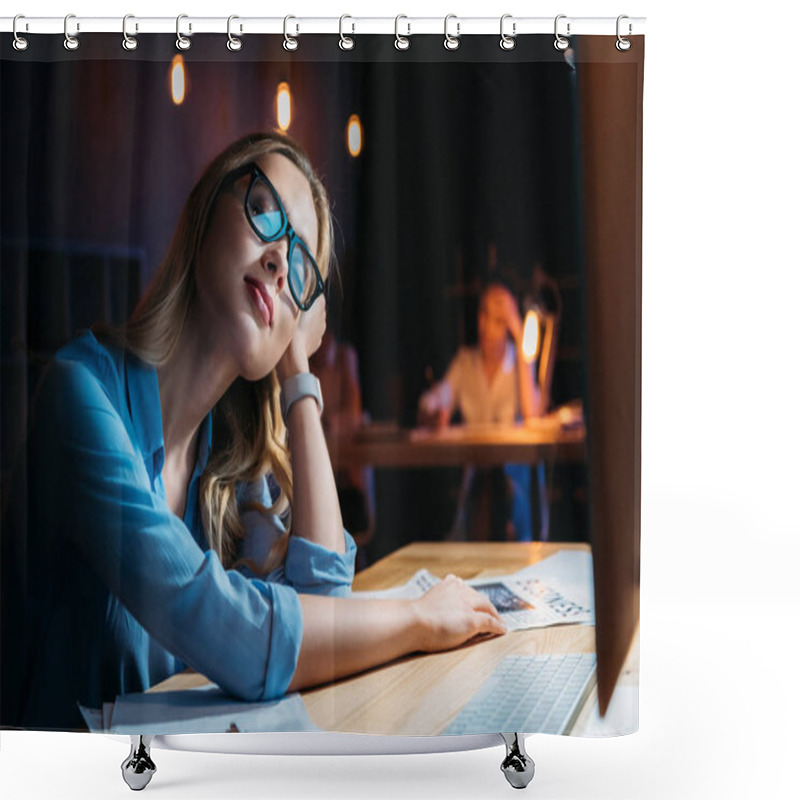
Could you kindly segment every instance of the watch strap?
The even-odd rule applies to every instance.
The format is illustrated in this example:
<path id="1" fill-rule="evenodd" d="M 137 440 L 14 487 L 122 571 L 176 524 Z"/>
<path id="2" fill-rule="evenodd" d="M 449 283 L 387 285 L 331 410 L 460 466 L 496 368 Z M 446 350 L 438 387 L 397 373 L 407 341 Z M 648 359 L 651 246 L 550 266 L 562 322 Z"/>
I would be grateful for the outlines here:
<path id="1" fill-rule="evenodd" d="M 320 416 L 323 410 L 323 402 L 320 383 L 317 377 L 308 371 L 287 378 L 281 385 L 280 404 L 284 421 L 288 421 L 288 415 L 293 404 L 304 397 L 310 396 L 314 398 L 317 404 Z"/>

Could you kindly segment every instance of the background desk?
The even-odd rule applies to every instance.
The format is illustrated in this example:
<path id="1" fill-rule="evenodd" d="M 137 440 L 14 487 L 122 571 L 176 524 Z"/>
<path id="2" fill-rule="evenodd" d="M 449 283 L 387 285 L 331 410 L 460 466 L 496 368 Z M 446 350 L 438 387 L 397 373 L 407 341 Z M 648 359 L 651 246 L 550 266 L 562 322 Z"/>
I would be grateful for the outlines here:
<path id="1" fill-rule="evenodd" d="M 594 652 L 594 626 L 566 625 L 555 627 L 513 632 L 441 653 L 412 655 L 352 677 L 301 693 L 312 721 L 321 728 L 331 731 L 405 735 L 433 735 L 441 733 L 505 656 L 515 654 Z M 414 543 L 399 550 L 355 576 L 354 590 L 383 590 L 406 581 L 419 569 L 425 567 L 441 578 L 451 571 L 465 579 L 512 573 L 563 549 L 588 550 L 585 544 L 536 543 Z M 183 689 L 208 683 L 204 677 L 195 673 L 181 673 L 154 687 L 153 691 Z M 580 734 L 597 703 L 593 693 L 578 719 L 572 733 Z M 623 673 L 630 681 L 638 681 L 638 663 L 633 655 Z"/>
<path id="2" fill-rule="evenodd" d="M 352 435 L 328 436 L 328 447 L 334 468 L 359 465 L 396 468 L 409 467 L 461 466 L 465 464 L 492 465 L 511 463 L 533 463 L 543 460 L 585 460 L 585 429 L 582 425 L 576 428 L 564 429 L 554 414 L 517 425 L 453 426 L 438 430 L 415 429 L 411 430 L 387 429 L 368 425 Z"/>

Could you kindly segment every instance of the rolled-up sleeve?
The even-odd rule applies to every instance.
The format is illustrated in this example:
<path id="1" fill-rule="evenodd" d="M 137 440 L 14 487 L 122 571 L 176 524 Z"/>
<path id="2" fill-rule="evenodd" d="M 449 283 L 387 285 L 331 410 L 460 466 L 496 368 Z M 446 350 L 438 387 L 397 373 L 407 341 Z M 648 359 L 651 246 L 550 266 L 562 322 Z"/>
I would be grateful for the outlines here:
<path id="1" fill-rule="evenodd" d="M 298 593 L 337 596 L 346 596 L 350 593 L 355 570 L 356 544 L 349 532 L 343 530 L 346 547 L 344 553 L 339 553 L 299 536 L 290 536 L 285 562 L 267 575 L 261 577 L 270 582 L 292 586 Z M 286 531 L 278 516 L 268 511 L 254 510 L 247 505 L 254 501 L 268 508 L 273 503 L 266 477 L 239 486 L 238 497 L 243 509 L 242 519 L 245 530 L 245 538 L 242 545 L 242 556 L 248 563 L 254 565 L 264 562 L 271 548 L 280 536 Z M 240 571 L 247 576 L 256 575 L 247 566 Z"/>
<path id="2" fill-rule="evenodd" d="M 77 362 L 56 362 L 48 379 L 48 412 L 56 427 L 50 431 L 59 459 L 72 518 L 67 527 L 67 539 L 113 594 L 117 596 L 146 631 L 167 650 L 238 698 L 256 702 L 284 694 L 294 673 L 303 632 L 302 615 L 298 595 L 291 587 L 249 580 L 234 570 L 225 570 L 214 551 L 202 551 L 183 522 L 171 512 L 164 498 L 154 491 L 140 454 L 135 448 L 121 418 L 93 373 Z"/>
<path id="3" fill-rule="evenodd" d="M 323 594 L 333 596 L 346 596 L 350 593 L 354 572 L 356 545 L 351 535 L 345 530 L 346 552 L 341 554 L 298 536 L 290 536 L 285 565 L 285 577 L 289 585 L 293 586 L 298 592 L 308 594 Z"/>
<path id="4" fill-rule="evenodd" d="M 296 668 L 302 637 L 303 626 L 302 611 L 297 592 L 290 587 L 276 583 L 265 582 L 257 579 L 251 582 L 273 608 L 273 617 L 281 619 L 282 625 L 271 625 L 271 631 L 268 667 L 264 680 L 263 698 L 277 697 L 285 694 Z"/>

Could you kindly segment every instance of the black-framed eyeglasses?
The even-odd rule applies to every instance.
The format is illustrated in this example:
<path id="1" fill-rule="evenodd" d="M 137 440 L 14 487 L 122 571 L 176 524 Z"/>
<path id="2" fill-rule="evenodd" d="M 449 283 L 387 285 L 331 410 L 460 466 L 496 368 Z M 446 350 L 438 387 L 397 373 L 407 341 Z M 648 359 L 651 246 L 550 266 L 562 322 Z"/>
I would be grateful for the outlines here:
<path id="1" fill-rule="evenodd" d="M 244 213 L 255 234 L 264 242 L 274 242 L 288 236 L 288 283 L 294 301 L 301 310 L 308 310 L 316 299 L 324 290 L 324 283 L 317 265 L 308 247 L 291 226 L 284 206 L 278 192 L 256 163 L 248 163 L 230 173 L 224 183 L 229 185 L 248 173 L 252 177 L 244 199 Z"/>

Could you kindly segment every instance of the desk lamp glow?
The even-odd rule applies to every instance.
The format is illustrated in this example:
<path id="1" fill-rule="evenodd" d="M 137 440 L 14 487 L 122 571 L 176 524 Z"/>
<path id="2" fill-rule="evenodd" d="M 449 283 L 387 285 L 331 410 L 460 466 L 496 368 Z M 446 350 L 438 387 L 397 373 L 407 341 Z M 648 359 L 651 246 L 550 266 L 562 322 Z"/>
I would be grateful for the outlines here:
<path id="1" fill-rule="evenodd" d="M 527 301 L 523 330 L 522 351 L 525 362 L 529 364 L 538 361 L 535 371 L 536 382 L 540 390 L 541 403 L 540 408 L 540 414 L 546 414 L 549 408 L 557 333 L 558 313 L 553 313 L 537 306 Z"/>
<path id="2" fill-rule="evenodd" d="M 538 313 L 534 308 L 529 308 L 526 313 L 523 330 L 523 339 L 522 344 L 523 356 L 526 363 L 531 363 L 539 356 L 540 342 L 540 325 Z"/>

